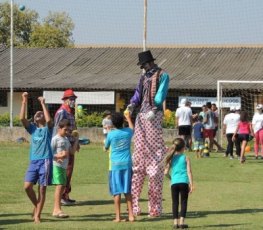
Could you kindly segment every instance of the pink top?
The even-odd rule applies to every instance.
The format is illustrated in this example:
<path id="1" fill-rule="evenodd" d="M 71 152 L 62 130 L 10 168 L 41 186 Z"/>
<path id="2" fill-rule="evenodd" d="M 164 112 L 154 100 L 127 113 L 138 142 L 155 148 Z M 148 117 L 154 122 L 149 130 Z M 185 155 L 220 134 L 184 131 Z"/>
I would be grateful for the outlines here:
<path id="1" fill-rule="evenodd" d="M 238 133 L 241 134 L 250 134 L 250 123 L 248 122 L 239 122 L 238 127 Z"/>

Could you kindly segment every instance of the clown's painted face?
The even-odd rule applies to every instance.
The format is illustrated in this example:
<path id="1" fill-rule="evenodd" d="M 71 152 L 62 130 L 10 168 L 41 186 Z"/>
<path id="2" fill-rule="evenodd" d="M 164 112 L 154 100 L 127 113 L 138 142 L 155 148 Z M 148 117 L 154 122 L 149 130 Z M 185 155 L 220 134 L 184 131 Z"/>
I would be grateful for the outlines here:
<path id="1" fill-rule="evenodd" d="M 75 108 L 75 104 L 76 98 L 75 97 L 72 97 L 68 98 L 66 102 L 67 102 L 68 106 L 71 108 Z"/>

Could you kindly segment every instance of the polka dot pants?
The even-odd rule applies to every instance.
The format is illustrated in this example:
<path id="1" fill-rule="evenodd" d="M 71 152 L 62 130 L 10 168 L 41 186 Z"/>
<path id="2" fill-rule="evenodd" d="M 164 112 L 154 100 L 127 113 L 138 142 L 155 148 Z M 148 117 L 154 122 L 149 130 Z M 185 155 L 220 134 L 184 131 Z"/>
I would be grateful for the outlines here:
<path id="1" fill-rule="evenodd" d="M 164 171 L 164 167 L 162 162 L 166 151 L 162 135 L 162 112 L 157 112 L 155 119 L 152 121 L 146 121 L 144 113 L 139 113 L 136 120 L 135 129 L 135 150 L 133 154 L 133 166 L 132 189 L 132 193 L 133 209 L 134 215 L 139 215 L 141 211 L 139 205 L 139 199 L 142 189 L 145 177 L 148 175 L 149 179 L 148 188 L 148 211 L 151 216 L 156 216 L 161 215 L 162 209 L 162 194 Z"/>

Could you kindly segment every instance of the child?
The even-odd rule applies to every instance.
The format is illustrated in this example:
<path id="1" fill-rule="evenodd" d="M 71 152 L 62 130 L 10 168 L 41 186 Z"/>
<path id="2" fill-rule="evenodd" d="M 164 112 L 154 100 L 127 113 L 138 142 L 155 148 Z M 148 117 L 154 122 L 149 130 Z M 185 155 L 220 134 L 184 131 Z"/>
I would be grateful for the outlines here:
<path id="1" fill-rule="evenodd" d="M 184 222 L 186 215 L 187 209 L 188 193 L 191 193 L 193 190 L 193 180 L 191 167 L 190 160 L 184 153 L 185 147 L 185 141 L 181 138 L 176 138 L 173 143 L 174 145 L 170 152 L 167 156 L 165 160 L 165 174 L 168 174 L 171 180 L 172 204 L 174 224 L 174 228 L 189 228 Z M 181 198 L 181 207 L 180 220 L 178 215 L 179 199 L 179 193 Z"/>
<path id="2" fill-rule="evenodd" d="M 127 120 L 129 128 L 123 128 L 124 116 L 120 113 L 116 113 L 112 115 L 113 129 L 108 135 L 105 142 L 105 150 L 110 149 L 110 153 L 109 184 L 110 194 L 114 197 L 114 201 L 116 217 L 113 221 L 115 222 L 126 221 L 121 219 L 120 212 L 121 194 L 124 193 L 126 199 L 128 211 L 128 220 L 132 222 L 134 218 L 132 210 L 131 182 L 132 172 L 132 164 L 130 147 L 133 134 L 133 125 L 131 120 L 130 113 L 125 113 L 125 117 Z"/>
<path id="3" fill-rule="evenodd" d="M 34 124 L 28 121 L 25 116 L 26 108 L 28 100 L 28 93 L 24 92 L 22 95 L 22 102 L 20 114 L 20 119 L 23 125 L 29 134 L 31 134 L 30 159 L 30 163 L 25 176 L 24 188 L 30 200 L 34 204 L 33 217 L 35 223 L 40 223 L 41 212 L 43 208 L 45 200 L 46 192 L 46 186 L 50 184 L 51 180 L 52 158 L 52 152 L 50 144 L 52 135 L 52 124 L 51 120 L 50 115 L 45 104 L 45 100 L 43 97 L 39 97 L 38 99 L 42 107 L 43 111 L 38 111 L 34 116 Z M 39 188 L 38 197 L 33 189 L 33 185 L 39 182 Z"/>
<path id="4" fill-rule="evenodd" d="M 102 123 L 103 129 L 103 133 L 105 137 L 106 140 L 106 138 L 108 133 L 112 126 L 111 113 L 109 110 L 105 110 L 103 114 L 103 119 Z"/>
<path id="5" fill-rule="evenodd" d="M 232 139 L 233 141 L 234 142 L 237 137 L 237 141 L 237 142 L 241 143 L 241 147 L 240 162 L 241 164 L 245 162 L 245 160 L 246 160 L 244 155 L 246 146 L 249 140 L 249 135 L 254 136 L 252 126 L 250 122 L 248 120 L 248 116 L 247 112 L 243 111 L 240 114 L 240 122 L 239 122 L 234 134 L 233 135 Z M 235 136 L 237 136 L 238 133 L 238 137 Z"/>
<path id="6" fill-rule="evenodd" d="M 66 214 L 61 210 L 61 203 L 62 193 L 64 189 L 67 182 L 67 178 L 66 171 L 69 159 L 70 149 L 71 145 L 67 137 L 69 134 L 70 125 L 70 121 L 66 119 L 62 119 L 59 123 L 58 126 L 57 135 L 56 135 L 52 138 L 51 145 L 54 154 L 53 157 L 53 171 L 52 184 L 56 186 L 54 198 L 54 202 L 53 217 L 62 218 L 66 218 L 70 216 Z M 76 141 L 73 146 L 74 149 L 74 145 L 76 149 Z"/>
<path id="7" fill-rule="evenodd" d="M 197 120 L 196 118 L 194 121 L 193 127 L 194 139 L 194 150 L 196 154 L 196 157 L 199 158 L 202 156 L 202 152 L 204 148 L 203 130 L 204 128 L 203 123 L 202 125 L 203 117 L 201 116 L 199 116 Z"/>

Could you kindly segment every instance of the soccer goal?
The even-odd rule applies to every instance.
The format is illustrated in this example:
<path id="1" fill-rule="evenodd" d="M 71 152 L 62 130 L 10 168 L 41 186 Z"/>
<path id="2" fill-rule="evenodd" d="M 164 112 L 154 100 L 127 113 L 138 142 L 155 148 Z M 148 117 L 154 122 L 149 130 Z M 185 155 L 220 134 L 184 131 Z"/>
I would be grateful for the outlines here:
<path id="1" fill-rule="evenodd" d="M 252 121 L 252 118 L 255 112 L 255 108 L 257 104 L 263 104 L 263 81 L 247 81 L 225 80 L 217 80 L 217 104 L 219 115 L 220 113 L 219 120 L 219 127 L 221 130 L 224 117 L 228 112 L 231 106 L 239 106 L 241 110 L 243 110 L 247 112 L 249 116 L 249 120 Z M 220 132 L 220 141 L 222 145 L 223 139 L 222 131 Z"/>

